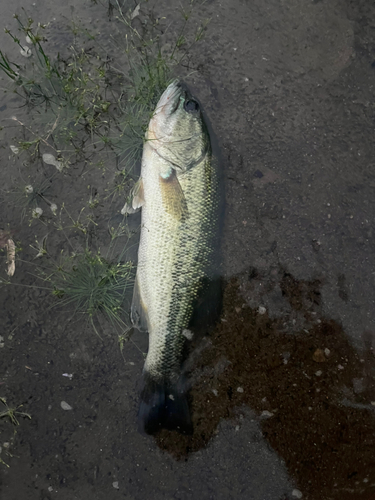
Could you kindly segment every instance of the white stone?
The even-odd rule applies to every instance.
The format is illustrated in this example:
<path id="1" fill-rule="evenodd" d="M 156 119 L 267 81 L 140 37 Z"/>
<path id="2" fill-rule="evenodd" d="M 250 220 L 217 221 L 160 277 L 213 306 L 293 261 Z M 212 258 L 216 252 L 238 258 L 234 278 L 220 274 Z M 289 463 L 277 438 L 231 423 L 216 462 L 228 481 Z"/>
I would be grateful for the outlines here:
<path id="1" fill-rule="evenodd" d="M 295 488 L 292 492 L 292 496 L 298 499 L 301 499 L 303 496 L 302 492 L 300 490 L 296 489 Z"/>
<path id="2" fill-rule="evenodd" d="M 71 410 L 73 409 L 67 402 L 63 401 L 61 401 L 60 405 L 63 410 Z"/>

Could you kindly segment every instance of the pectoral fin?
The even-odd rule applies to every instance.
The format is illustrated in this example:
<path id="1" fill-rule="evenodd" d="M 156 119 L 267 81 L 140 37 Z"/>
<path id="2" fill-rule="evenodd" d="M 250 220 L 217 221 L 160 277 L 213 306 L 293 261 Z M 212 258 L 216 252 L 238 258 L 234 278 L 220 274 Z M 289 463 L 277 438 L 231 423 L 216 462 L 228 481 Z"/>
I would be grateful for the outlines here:
<path id="1" fill-rule="evenodd" d="M 141 177 L 135 184 L 131 190 L 129 195 L 121 212 L 122 215 L 131 214 L 136 212 L 143 206 L 144 202 L 144 196 L 143 181 Z"/>
<path id="2" fill-rule="evenodd" d="M 133 298 L 131 308 L 131 320 L 135 328 L 136 328 L 140 331 L 148 331 L 147 310 L 142 301 L 138 281 L 136 277 L 133 293 Z"/>
<path id="3" fill-rule="evenodd" d="M 168 213 L 174 217 L 178 220 L 182 220 L 187 218 L 188 214 L 188 210 L 186 200 L 182 189 L 177 177 L 176 171 L 171 168 L 169 172 L 159 178 L 160 180 L 161 189 L 163 204 L 166 211 Z"/>

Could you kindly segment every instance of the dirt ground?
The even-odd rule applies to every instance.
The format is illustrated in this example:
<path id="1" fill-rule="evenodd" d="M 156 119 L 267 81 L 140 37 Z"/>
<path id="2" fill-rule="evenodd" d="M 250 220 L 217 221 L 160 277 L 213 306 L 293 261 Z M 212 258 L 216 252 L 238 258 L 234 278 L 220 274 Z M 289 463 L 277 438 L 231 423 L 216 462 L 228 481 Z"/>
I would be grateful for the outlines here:
<path id="1" fill-rule="evenodd" d="M 0 287 L 0 396 L 31 415 L 31 419 L 20 417 L 16 428 L 6 419 L 0 419 L 0 500 L 105 499 L 156 499 L 337 500 L 375 500 L 375 246 L 374 242 L 375 186 L 374 136 L 375 68 L 375 5 L 367 0 L 208 0 L 194 10 L 192 21 L 210 19 L 203 41 L 190 48 L 187 67 L 181 69 L 183 77 L 204 108 L 219 144 L 226 204 L 222 236 L 223 312 L 216 326 L 192 343 L 188 365 L 194 434 L 188 437 L 164 430 L 154 437 L 138 434 L 136 422 L 140 381 L 148 337 L 136 332 L 121 352 L 116 335 L 104 324 L 100 338 L 85 320 L 64 307 L 56 308 L 50 292 L 41 288 L 29 267 L 35 256 L 30 246 L 48 230 L 40 224 L 21 222 L 21 214 L 3 196 L 0 213 L 0 229 L 10 228 L 22 248 L 16 263 L 15 284 Z M 24 6 L 36 21 L 48 23 L 48 40 L 56 53 L 68 45 L 62 26 L 75 15 L 100 34 L 100 44 L 110 52 L 109 36 L 117 24 L 106 5 L 83 0 L 25 2 L 4 0 L 0 7 L 1 24 L 11 28 L 13 13 Z M 17 131 L 9 125 L 11 115 L 27 118 L 27 111 L 15 94 L 0 93 L 2 192 L 6 191 L 18 167 L 10 148 Z M 51 188 L 51 198 L 60 204 L 60 192 L 72 212 L 82 206 L 75 175 L 83 165 L 78 164 Z M 95 244 L 102 249 L 108 242 L 107 222 L 118 218 L 123 202 L 100 204 Z M 171 32 L 181 10 L 176 2 L 145 3 Z M 116 171 L 116 159 L 108 157 L 106 173 L 91 172 L 80 180 L 102 194 Z M 15 56 L 13 43 L 1 33 L 1 49 Z M 49 232 L 50 252 L 58 252 L 60 242 Z M 61 402 L 69 403 L 71 410 L 63 410 Z"/>

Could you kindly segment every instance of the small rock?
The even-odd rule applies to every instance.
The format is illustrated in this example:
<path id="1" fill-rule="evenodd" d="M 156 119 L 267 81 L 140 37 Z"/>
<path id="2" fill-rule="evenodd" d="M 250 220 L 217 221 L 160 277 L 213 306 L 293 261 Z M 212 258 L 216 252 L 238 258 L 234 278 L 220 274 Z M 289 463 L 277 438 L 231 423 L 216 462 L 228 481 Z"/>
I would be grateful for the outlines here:
<path id="1" fill-rule="evenodd" d="M 115 489 L 119 489 L 119 483 L 118 481 L 114 481 L 112 484 L 112 485 Z"/>
<path id="2" fill-rule="evenodd" d="M 300 490 L 296 489 L 295 488 L 292 492 L 292 496 L 298 499 L 301 499 L 303 496 L 302 492 Z"/>
<path id="3" fill-rule="evenodd" d="M 193 338 L 193 332 L 191 330 L 185 329 L 182 331 L 182 335 L 188 340 L 192 340 Z"/>
<path id="4" fill-rule="evenodd" d="M 71 410 L 73 409 L 67 402 L 63 401 L 61 401 L 60 405 L 63 410 Z"/>
<path id="5" fill-rule="evenodd" d="M 244 389 L 241 387 L 237 387 L 237 392 L 242 393 L 244 392 Z"/>
<path id="6" fill-rule="evenodd" d="M 339 370 L 343 370 L 344 369 L 344 365 L 343 367 L 340 363 L 337 367 Z"/>
<path id="7" fill-rule="evenodd" d="M 20 48 L 20 52 L 22 56 L 27 58 L 31 57 L 32 53 L 31 49 L 27 47 L 23 48 Z"/>
<path id="8" fill-rule="evenodd" d="M 325 362 L 327 361 L 323 350 L 319 348 L 317 349 L 316 349 L 313 355 L 313 361 L 321 363 L 321 362 Z"/>
<path id="9" fill-rule="evenodd" d="M 262 411 L 262 412 L 260 416 L 263 417 L 268 418 L 273 416 L 273 413 L 270 412 L 266 410 Z"/>
<path id="10" fill-rule="evenodd" d="M 315 372 L 315 375 L 319 377 L 321 376 L 323 372 L 321 370 L 317 370 L 319 371 Z"/>
<path id="11" fill-rule="evenodd" d="M 266 312 L 266 308 L 263 306 L 259 306 L 258 311 L 258 312 L 260 315 L 264 315 Z"/>
<path id="12" fill-rule="evenodd" d="M 61 161 L 57 160 L 56 159 L 54 155 L 47 153 L 46 153 L 42 155 L 42 156 L 44 163 L 55 166 L 57 169 L 57 170 L 61 172 L 63 168 L 63 164 Z"/>
<path id="13" fill-rule="evenodd" d="M 331 353 L 330 349 L 326 348 L 324 349 L 324 353 L 326 357 L 329 357 Z"/>

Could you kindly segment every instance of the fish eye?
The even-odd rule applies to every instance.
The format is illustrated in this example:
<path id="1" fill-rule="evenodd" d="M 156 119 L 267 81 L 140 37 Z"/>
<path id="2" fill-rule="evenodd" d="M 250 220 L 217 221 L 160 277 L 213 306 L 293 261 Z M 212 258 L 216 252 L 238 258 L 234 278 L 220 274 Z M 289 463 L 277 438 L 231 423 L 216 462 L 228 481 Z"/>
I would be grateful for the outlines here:
<path id="1" fill-rule="evenodd" d="M 185 111 L 192 113 L 196 112 L 199 110 L 199 106 L 197 102 L 195 100 L 191 99 L 186 101 L 185 100 L 184 107 Z"/>

